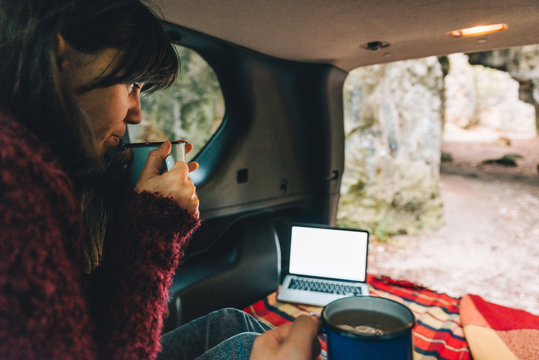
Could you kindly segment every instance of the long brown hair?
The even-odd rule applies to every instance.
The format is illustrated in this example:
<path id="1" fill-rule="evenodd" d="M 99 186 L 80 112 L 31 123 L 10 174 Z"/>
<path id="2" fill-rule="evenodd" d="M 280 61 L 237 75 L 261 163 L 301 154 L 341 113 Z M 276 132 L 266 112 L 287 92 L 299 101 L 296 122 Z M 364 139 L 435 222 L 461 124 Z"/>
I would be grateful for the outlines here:
<path id="1" fill-rule="evenodd" d="M 89 273 L 98 266 L 102 255 L 103 241 L 112 216 L 115 200 L 109 200 L 107 170 L 103 159 L 98 155 L 97 144 L 91 120 L 81 114 L 71 91 L 60 79 L 56 55 L 58 33 L 62 36 L 70 46 L 81 52 L 91 54 L 106 48 L 120 49 L 120 56 L 112 63 L 113 71 L 104 77 L 100 77 L 85 86 L 85 90 L 122 83 L 145 82 L 144 91 L 152 91 L 169 86 L 175 79 L 179 66 L 177 55 L 159 21 L 149 7 L 138 0 L 2 0 L 0 6 L 0 109 L 10 113 L 44 141 L 57 156 L 65 171 L 70 175 L 81 203 L 86 237 L 84 270 Z"/>

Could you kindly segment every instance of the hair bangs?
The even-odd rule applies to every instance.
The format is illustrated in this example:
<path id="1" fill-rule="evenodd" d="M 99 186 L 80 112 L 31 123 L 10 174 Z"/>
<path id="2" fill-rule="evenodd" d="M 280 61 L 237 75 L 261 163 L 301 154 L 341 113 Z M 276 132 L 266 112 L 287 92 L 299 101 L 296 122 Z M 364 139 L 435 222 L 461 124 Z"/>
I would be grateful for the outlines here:
<path id="1" fill-rule="evenodd" d="M 109 38 L 107 46 L 119 49 L 120 53 L 111 65 L 112 69 L 108 74 L 97 79 L 84 90 L 88 90 L 92 88 L 109 86 L 120 83 L 127 83 L 144 82 L 143 91 L 150 92 L 169 87 L 175 80 L 180 66 L 178 55 L 168 35 L 162 28 L 160 24 L 148 8 L 137 6 L 130 9 L 133 13 L 129 20 L 119 26 L 117 32 Z"/>
<path id="2" fill-rule="evenodd" d="M 165 33 L 160 38 L 148 32 L 142 32 L 141 36 L 138 41 L 134 41 L 128 49 L 122 53 L 122 58 L 120 67 L 120 71 L 124 72 L 126 79 L 123 81 L 127 83 L 136 82 L 143 82 L 144 86 L 143 91 L 150 93 L 168 87 L 173 84 L 177 76 L 180 65 L 178 55 L 174 47 Z"/>

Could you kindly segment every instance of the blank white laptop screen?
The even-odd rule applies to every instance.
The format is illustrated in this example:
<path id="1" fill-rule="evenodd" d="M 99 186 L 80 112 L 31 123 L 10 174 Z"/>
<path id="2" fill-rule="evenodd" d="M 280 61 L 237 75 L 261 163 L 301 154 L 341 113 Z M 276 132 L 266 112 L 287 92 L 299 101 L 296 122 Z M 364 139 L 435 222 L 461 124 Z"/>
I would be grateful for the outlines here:
<path id="1" fill-rule="evenodd" d="M 312 227 L 292 226 L 289 270 L 291 274 L 343 279 L 364 282 L 366 278 L 366 269 L 368 238 L 368 233 L 359 231 L 336 229 L 329 229 Z"/>

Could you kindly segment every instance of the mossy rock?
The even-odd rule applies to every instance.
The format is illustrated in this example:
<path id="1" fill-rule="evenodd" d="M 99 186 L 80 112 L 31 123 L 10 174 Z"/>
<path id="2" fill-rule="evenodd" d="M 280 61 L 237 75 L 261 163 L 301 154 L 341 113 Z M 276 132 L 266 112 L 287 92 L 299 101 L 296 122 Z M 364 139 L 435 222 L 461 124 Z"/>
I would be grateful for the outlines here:
<path id="1" fill-rule="evenodd" d="M 443 152 L 441 154 L 441 161 L 442 163 L 447 162 L 452 162 L 453 160 L 453 158 L 451 153 L 447 153 Z"/>
<path id="2" fill-rule="evenodd" d="M 507 154 L 502 157 L 498 159 L 488 159 L 483 161 L 483 164 L 495 164 L 505 166 L 515 167 L 518 166 L 516 159 L 522 158 L 524 157 L 520 154 L 514 153 L 509 153 L 511 154 Z"/>

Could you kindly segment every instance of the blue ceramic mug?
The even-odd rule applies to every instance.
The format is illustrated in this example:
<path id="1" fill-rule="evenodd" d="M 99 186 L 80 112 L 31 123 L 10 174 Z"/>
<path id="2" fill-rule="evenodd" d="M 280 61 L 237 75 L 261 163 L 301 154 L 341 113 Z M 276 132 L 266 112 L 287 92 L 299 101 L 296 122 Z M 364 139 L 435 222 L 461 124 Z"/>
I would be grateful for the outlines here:
<path id="1" fill-rule="evenodd" d="M 132 160 L 129 169 L 129 180 L 132 188 L 134 188 L 140 176 L 140 174 L 146 163 L 149 153 L 153 150 L 161 146 L 164 142 L 147 142 L 145 143 L 136 143 L 126 144 L 126 147 L 132 150 Z M 171 152 L 164 161 L 161 172 L 168 171 L 175 165 L 176 161 L 186 161 L 186 156 L 185 147 L 186 141 L 181 140 L 171 142 L 172 145 Z"/>
<path id="2" fill-rule="evenodd" d="M 323 331 L 327 336 L 328 360 L 348 360 L 352 359 L 379 360 L 412 360 L 413 349 L 412 340 L 412 329 L 415 324 L 415 316 L 407 307 L 397 302 L 383 298 L 367 296 L 358 296 L 339 299 L 325 306 L 321 315 L 323 327 Z"/>

